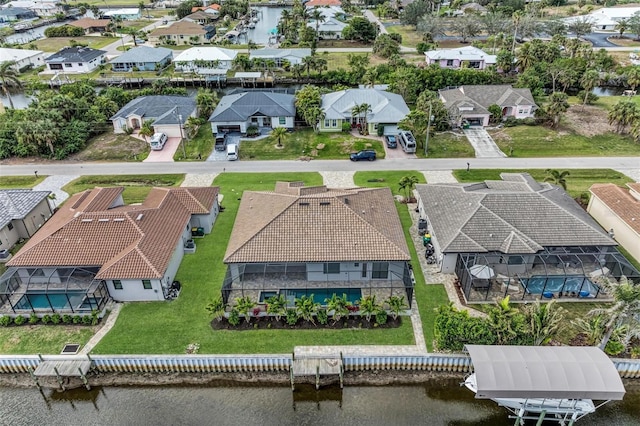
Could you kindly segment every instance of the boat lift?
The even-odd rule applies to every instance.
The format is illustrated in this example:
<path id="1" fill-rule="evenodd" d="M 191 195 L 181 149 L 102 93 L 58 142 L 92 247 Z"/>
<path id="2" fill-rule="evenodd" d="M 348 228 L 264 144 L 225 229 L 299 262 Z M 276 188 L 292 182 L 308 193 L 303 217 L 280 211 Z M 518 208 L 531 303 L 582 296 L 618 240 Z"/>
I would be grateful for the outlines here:
<path id="1" fill-rule="evenodd" d="M 475 345 L 465 345 L 471 358 L 474 372 L 468 376 L 463 384 L 476 393 L 476 398 L 489 399 L 506 408 L 513 414 L 508 417 L 515 420 L 515 426 L 524 425 L 524 420 L 537 420 L 536 426 L 540 426 L 546 421 L 554 421 L 562 425 L 573 426 L 576 421 L 593 412 L 610 401 L 623 399 L 625 391 L 621 378 L 613 363 L 603 351 L 596 347 L 571 347 Z M 593 404 L 593 400 L 604 401 L 598 405 Z"/>

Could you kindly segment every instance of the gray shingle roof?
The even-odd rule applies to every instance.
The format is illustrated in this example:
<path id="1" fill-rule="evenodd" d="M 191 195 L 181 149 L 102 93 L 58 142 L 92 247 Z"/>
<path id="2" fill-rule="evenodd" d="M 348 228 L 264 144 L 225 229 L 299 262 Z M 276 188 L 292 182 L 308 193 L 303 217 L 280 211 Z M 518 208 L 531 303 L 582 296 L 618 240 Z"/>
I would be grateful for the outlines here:
<path id="1" fill-rule="evenodd" d="M 485 252 L 496 251 L 506 253 L 535 253 L 544 247 L 561 246 L 613 246 L 617 245 L 585 211 L 561 188 L 545 183 L 537 183 L 527 174 L 502 174 L 503 181 L 489 181 L 477 184 L 437 184 L 417 185 L 417 191 L 426 211 L 434 235 L 444 252 Z"/>
<path id="2" fill-rule="evenodd" d="M 443 100 L 448 110 L 453 107 L 470 106 L 474 107 L 473 113 L 488 113 L 487 108 L 491 105 L 496 104 L 502 107 L 511 107 L 523 105 L 537 106 L 529 89 L 525 88 L 514 88 L 510 85 L 467 85 L 452 89 L 445 89 L 438 91 Z M 470 105 L 464 105 L 465 102 Z"/>
<path id="3" fill-rule="evenodd" d="M 159 96 L 144 96 L 136 98 L 128 103 L 113 116 L 109 120 L 114 120 L 120 118 L 125 118 L 132 114 L 140 115 L 146 119 L 150 119 L 154 120 L 154 125 L 165 124 L 179 124 L 178 114 L 182 116 L 183 123 L 196 109 L 196 102 L 193 97 L 179 96 L 157 95 Z"/>
<path id="4" fill-rule="evenodd" d="M 12 221 L 22 219 L 28 215 L 38 204 L 50 194 L 50 191 L 36 191 L 30 190 L 17 189 L 13 190 L 0 190 L 0 228 L 2 228 Z"/>
<path id="5" fill-rule="evenodd" d="M 173 52 L 171 49 L 160 47 L 139 46 L 131 49 L 111 61 L 111 63 L 156 63 L 165 60 L 167 57 L 172 58 Z"/>
<path id="6" fill-rule="evenodd" d="M 326 115 L 325 119 L 339 119 L 346 118 L 351 119 L 353 106 L 365 104 L 370 104 L 372 112 L 368 114 L 367 121 L 370 123 L 396 123 L 402 120 L 409 113 L 409 109 L 404 100 L 400 95 L 370 88 L 364 89 L 350 89 L 329 93 L 322 96 L 322 108 Z"/>
<path id="7" fill-rule="evenodd" d="M 93 49 L 88 47 L 66 47 L 47 58 L 45 62 L 50 63 L 83 62 L 88 62 L 105 54 L 105 51 Z"/>
<path id="8" fill-rule="evenodd" d="M 252 50 L 250 53 L 250 59 L 259 58 L 272 59 L 281 58 L 285 58 L 291 56 L 301 58 L 311 56 L 311 49 L 309 48 L 278 49 L 263 48 L 263 49 Z"/>
<path id="9" fill-rule="evenodd" d="M 224 96 L 208 120 L 211 122 L 226 122 L 245 121 L 250 117 L 256 115 L 263 115 L 269 117 L 290 117 L 295 116 L 295 96 L 286 94 L 273 93 L 267 92 L 256 92 L 252 91 L 238 94 Z"/>

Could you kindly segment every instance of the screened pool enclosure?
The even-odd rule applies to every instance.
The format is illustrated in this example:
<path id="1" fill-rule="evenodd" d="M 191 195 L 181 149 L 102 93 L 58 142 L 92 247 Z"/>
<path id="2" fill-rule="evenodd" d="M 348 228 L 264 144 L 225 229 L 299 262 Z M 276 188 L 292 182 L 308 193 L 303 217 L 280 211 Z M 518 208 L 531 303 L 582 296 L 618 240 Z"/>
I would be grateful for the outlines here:
<path id="1" fill-rule="evenodd" d="M 102 310 L 109 298 L 108 290 L 104 281 L 94 279 L 100 267 L 53 267 L 49 268 L 9 268 L 0 278 L 0 312 L 4 314 L 28 314 L 32 313 L 41 314 L 54 313 L 77 314 L 87 314 L 95 310 Z"/>
<path id="2" fill-rule="evenodd" d="M 634 282 L 640 281 L 640 274 L 615 247 L 552 247 L 536 254 L 512 255 L 497 253 L 469 253 L 457 254 L 456 272 L 462 292 L 468 302 L 485 302 L 509 296 L 512 301 L 528 301 L 540 298 L 547 299 L 580 300 L 600 298 L 607 299 L 608 295 L 603 293 L 601 283 L 605 280 L 619 280 L 623 275 Z"/>
<path id="3" fill-rule="evenodd" d="M 379 304 L 392 296 L 404 297 L 406 303 L 410 305 L 413 294 L 413 279 L 412 272 L 407 262 L 362 262 L 344 263 L 273 263 L 230 264 L 227 270 L 222 290 L 223 302 L 232 304 L 236 298 L 247 297 L 258 303 L 265 303 L 267 298 L 277 295 L 284 295 L 289 306 L 293 306 L 295 299 L 304 295 L 313 297 L 315 302 L 326 305 L 325 299 L 329 299 L 334 294 L 341 296 L 345 294 L 350 302 L 354 303 L 364 297 L 375 296 Z"/>

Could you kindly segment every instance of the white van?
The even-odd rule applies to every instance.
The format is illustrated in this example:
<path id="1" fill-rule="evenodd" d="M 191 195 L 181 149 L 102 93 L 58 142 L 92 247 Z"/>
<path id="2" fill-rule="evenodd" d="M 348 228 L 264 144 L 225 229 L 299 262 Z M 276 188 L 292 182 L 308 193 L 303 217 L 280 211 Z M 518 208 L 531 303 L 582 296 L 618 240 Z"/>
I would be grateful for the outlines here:
<path id="1" fill-rule="evenodd" d="M 238 146 L 235 144 L 231 144 L 226 146 L 227 160 L 230 161 L 234 161 L 238 160 Z"/>
<path id="2" fill-rule="evenodd" d="M 167 135 L 164 133 L 155 133 L 152 137 L 150 141 L 150 146 L 151 150 L 162 150 L 164 146 L 168 139 Z"/>
<path id="3" fill-rule="evenodd" d="M 416 141 L 414 137 L 410 131 L 401 131 L 398 137 L 398 142 L 402 148 L 405 153 L 411 154 L 416 152 Z"/>

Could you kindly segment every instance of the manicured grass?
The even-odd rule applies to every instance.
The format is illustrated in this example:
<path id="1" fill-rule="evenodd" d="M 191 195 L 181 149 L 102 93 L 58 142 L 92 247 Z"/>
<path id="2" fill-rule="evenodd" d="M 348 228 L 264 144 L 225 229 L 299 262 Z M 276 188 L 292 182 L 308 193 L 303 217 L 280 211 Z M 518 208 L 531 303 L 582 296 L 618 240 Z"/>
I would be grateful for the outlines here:
<path id="1" fill-rule="evenodd" d="M 84 346 L 94 333 L 97 327 L 78 326 L 26 325 L 20 326 L 4 327 L 0 328 L 0 354 L 59 354 L 63 347 L 67 343 L 77 343 Z"/>
<path id="2" fill-rule="evenodd" d="M 627 260 L 636 268 L 636 270 L 640 271 L 640 259 L 636 259 L 625 249 L 621 246 L 617 247 L 620 253 L 624 255 Z"/>
<path id="3" fill-rule="evenodd" d="M 518 126 L 501 129 L 490 133 L 502 151 L 508 155 L 521 158 L 530 157 L 557 157 L 562 156 L 566 157 L 589 156 L 625 156 L 640 155 L 640 144 L 634 143 L 630 136 L 623 136 L 613 133 L 608 133 L 589 137 L 570 132 L 558 132 L 543 126 Z"/>
<path id="4" fill-rule="evenodd" d="M 390 25 L 386 27 L 387 32 L 391 34 L 400 34 L 402 37 L 402 45 L 409 47 L 416 47 L 418 43 L 422 42 L 422 37 L 416 30 L 413 26 L 403 25 Z"/>
<path id="5" fill-rule="evenodd" d="M 213 149 L 214 145 L 214 140 L 211 128 L 207 123 L 200 126 L 197 134 L 192 140 L 185 140 L 186 161 L 195 161 L 204 160 L 209 156 Z M 184 161 L 183 156 L 182 148 L 180 145 L 174 155 L 174 161 Z"/>
<path id="6" fill-rule="evenodd" d="M 459 135 L 456 135 L 450 132 L 444 132 L 431 135 L 427 149 L 428 151 L 426 158 L 466 158 L 475 157 L 475 151 L 463 134 Z M 419 145 L 423 149 L 418 149 L 416 155 L 421 158 L 425 158 L 423 141 Z"/>
<path id="7" fill-rule="evenodd" d="M 112 176 L 108 175 L 102 176 L 84 176 L 69 183 L 62 189 L 71 194 L 98 187 L 124 186 L 123 197 L 125 204 L 135 203 L 139 203 L 143 201 L 154 186 L 172 187 L 179 186 L 184 178 L 183 174 L 176 174 L 174 175 L 120 175 Z"/>
<path id="8" fill-rule="evenodd" d="M 350 153 L 364 149 L 375 149 L 378 158 L 384 158 L 385 152 L 381 141 L 354 137 L 350 134 L 342 133 L 315 133 L 310 129 L 292 132 L 282 139 L 282 148 L 277 148 L 277 140 L 272 137 L 255 140 L 242 140 L 240 147 L 240 159 L 248 160 L 297 159 L 301 157 L 309 157 L 317 159 L 348 159 Z"/>
<path id="9" fill-rule="evenodd" d="M 618 185 L 622 185 L 634 181 L 625 175 L 616 171 L 609 169 L 570 169 L 570 175 L 566 177 L 567 191 L 572 197 L 577 197 L 584 192 L 588 192 L 589 187 L 595 183 L 613 183 Z M 538 181 L 543 181 L 547 176 L 546 170 L 540 169 L 501 170 L 489 169 L 472 169 L 468 172 L 465 170 L 454 170 L 453 174 L 459 182 L 480 182 L 486 180 L 500 180 L 500 173 L 505 172 L 513 173 L 526 172 Z"/>
<path id="10" fill-rule="evenodd" d="M 616 104 L 622 100 L 631 100 L 639 106 L 640 106 L 640 96 L 634 96 L 630 97 L 626 96 L 602 96 L 593 104 L 603 108 L 609 110 Z"/>
<path id="11" fill-rule="evenodd" d="M 265 330 L 229 331 L 213 330 L 210 326 L 211 318 L 205 310 L 205 305 L 219 295 L 226 271 L 222 262 L 238 208 L 240 195 L 246 190 L 273 190 L 276 180 L 302 180 L 307 185 L 322 185 L 322 177 L 316 173 L 250 173 L 244 174 L 222 173 L 214 182 L 225 196 L 223 203 L 225 210 L 217 219 L 212 234 L 198 241 L 196 254 L 185 256 L 176 277 L 183 285 L 180 297 L 172 302 L 132 303 L 124 307 L 115 326 L 96 347 L 94 353 L 183 353 L 189 343 L 200 343 L 200 353 L 290 353 L 296 345 L 334 345 L 413 344 L 411 321 L 404 321 L 402 327 L 395 329 L 303 330 Z"/>
<path id="12" fill-rule="evenodd" d="M 80 37 L 64 37 L 46 38 L 28 43 L 28 45 L 35 44 L 37 50 L 41 50 L 47 52 L 56 52 L 66 46 L 70 46 L 70 40 L 74 40 L 81 44 L 87 44 L 90 48 L 99 49 L 120 39 L 119 38 L 113 37 L 104 37 L 82 36 Z"/>
<path id="13" fill-rule="evenodd" d="M 36 179 L 35 175 L 19 176 L 0 176 L 0 189 L 12 189 L 27 188 L 31 188 L 40 183 L 48 176 L 39 175 Z"/>
<path id="14" fill-rule="evenodd" d="M 354 183 L 360 187 L 389 187 L 392 191 L 394 195 L 406 195 L 399 189 L 399 183 L 402 178 L 406 176 L 417 176 L 419 183 L 426 183 L 425 177 L 421 172 L 415 171 L 361 171 L 354 174 Z"/>

